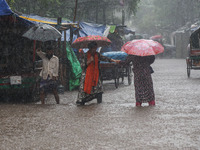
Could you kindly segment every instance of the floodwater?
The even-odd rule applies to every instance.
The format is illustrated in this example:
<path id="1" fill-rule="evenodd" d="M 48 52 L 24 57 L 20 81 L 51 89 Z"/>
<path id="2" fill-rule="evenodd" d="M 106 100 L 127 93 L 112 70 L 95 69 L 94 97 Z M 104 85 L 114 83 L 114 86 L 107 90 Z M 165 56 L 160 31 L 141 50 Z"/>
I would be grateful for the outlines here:
<path id="1" fill-rule="evenodd" d="M 156 98 L 156 107 L 150 107 L 146 104 L 139 108 L 135 107 L 134 88 L 133 84 L 129 86 L 126 81 L 116 89 L 113 81 L 104 82 L 104 86 L 103 103 L 99 104 L 94 100 L 84 106 L 75 106 L 77 91 L 67 92 L 60 94 L 61 104 L 57 105 L 52 94 L 48 94 L 45 106 L 40 104 L 40 102 L 33 104 L 0 104 L 0 150 L 148 150 L 173 150 L 178 149 L 183 150 L 199 150 L 200 148 L 200 88 L 200 70 L 191 70 L 191 78 L 187 79 L 186 68 L 186 64 L 184 59 L 157 59 L 152 66 L 155 72 L 152 76 L 154 83 L 154 87 Z"/>

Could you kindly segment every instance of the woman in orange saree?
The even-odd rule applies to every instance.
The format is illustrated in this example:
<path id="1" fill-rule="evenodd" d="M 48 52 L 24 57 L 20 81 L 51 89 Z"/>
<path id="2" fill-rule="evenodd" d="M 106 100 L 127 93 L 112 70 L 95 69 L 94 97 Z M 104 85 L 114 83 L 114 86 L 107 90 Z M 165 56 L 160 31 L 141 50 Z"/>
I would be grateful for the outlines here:
<path id="1" fill-rule="evenodd" d="M 89 51 L 86 54 L 85 52 L 85 56 L 81 63 L 82 69 L 82 77 L 81 75 L 79 90 L 77 99 L 76 104 L 82 105 L 86 104 L 84 103 L 90 101 L 93 99 L 97 98 L 97 102 L 100 103 L 102 102 L 102 95 L 103 91 L 101 78 L 100 61 L 114 62 L 118 63 L 119 62 L 118 60 L 114 60 L 107 57 L 103 56 L 95 50 L 97 50 L 97 44 L 96 42 L 92 42 L 88 44 Z"/>

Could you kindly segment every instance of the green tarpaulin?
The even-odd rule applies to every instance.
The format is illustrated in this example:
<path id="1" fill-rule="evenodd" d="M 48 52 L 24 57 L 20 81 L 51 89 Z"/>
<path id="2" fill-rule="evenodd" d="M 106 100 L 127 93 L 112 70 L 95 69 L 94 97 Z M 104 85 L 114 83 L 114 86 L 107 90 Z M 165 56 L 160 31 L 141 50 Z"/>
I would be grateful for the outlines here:
<path id="1" fill-rule="evenodd" d="M 116 25 L 111 25 L 110 28 L 109 32 L 111 33 L 115 33 L 114 32 L 116 28 Z"/>
<path id="2" fill-rule="evenodd" d="M 67 55 L 67 59 L 69 60 L 70 69 L 69 78 L 70 76 L 69 83 L 69 89 L 70 91 L 74 89 L 79 86 L 80 82 L 79 80 L 80 80 L 81 75 L 82 71 L 80 63 L 77 58 L 69 43 L 67 43 L 66 48 Z"/>

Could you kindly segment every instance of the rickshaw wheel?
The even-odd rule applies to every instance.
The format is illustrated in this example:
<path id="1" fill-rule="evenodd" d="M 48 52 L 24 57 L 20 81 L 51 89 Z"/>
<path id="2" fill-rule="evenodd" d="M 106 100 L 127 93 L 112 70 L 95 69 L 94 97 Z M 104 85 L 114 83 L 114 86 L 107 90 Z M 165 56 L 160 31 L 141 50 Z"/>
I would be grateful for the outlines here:
<path id="1" fill-rule="evenodd" d="M 82 102 L 78 105 L 84 106 L 85 104 L 85 102 Z"/>
<path id="2" fill-rule="evenodd" d="M 191 61 L 188 57 L 187 60 L 187 73 L 188 79 L 190 77 L 191 67 L 191 65 L 190 61 Z"/>
<path id="3" fill-rule="evenodd" d="M 118 67 L 115 67 L 115 87 L 118 88 L 119 84 L 119 74 Z"/>
<path id="4" fill-rule="evenodd" d="M 121 83 L 124 83 L 124 78 L 125 76 L 124 69 L 121 65 L 120 67 L 120 73 L 119 78 L 121 78 Z"/>
<path id="5" fill-rule="evenodd" d="M 102 103 L 102 93 L 99 93 L 97 96 L 97 103 Z"/>
<path id="6" fill-rule="evenodd" d="M 124 75 L 122 75 L 121 80 L 122 78 L 122 83 L 124 83 Z"/>
<path id="7" fill-rule="evenodd" d="M 188 66 L 187 71 L 187 75 L 189 79 L 190 76 L 190 68 Z"/>
<path id="8" fill-rule="evenodd" d="M 77 101 L 76 103 L 77 105 L 81 105 L 81 106 L 85 105 L 84 99 L 83 101 L 79 101 L 81 102 Z"/>
<path id="9" fill-rule="evenodd" d="M 85 102 L 81 102 L 80 105 L 83 105 L 81 106 L 85 105 Z"/>

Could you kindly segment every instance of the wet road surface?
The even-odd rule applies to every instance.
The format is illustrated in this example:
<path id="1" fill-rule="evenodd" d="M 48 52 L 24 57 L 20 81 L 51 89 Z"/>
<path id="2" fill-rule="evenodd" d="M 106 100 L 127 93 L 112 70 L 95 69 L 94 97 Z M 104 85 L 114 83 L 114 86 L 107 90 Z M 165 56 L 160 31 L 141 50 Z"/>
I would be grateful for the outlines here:
<path id="1" fill-rule="evenodd" d="M 61 104 L 56 105 L 52 95 L 48 95 L 47 100 L 47 104 L 40 106 L 40 102 L 33 104 L 0 104 L 0 150 L 148 150 L 173 150 L 177 149 L 192 150 L 200 150 L 200 70 L 191 70 L 191 78 L 187 79 L 186 68 L 186 64 L 184 59 L 157 59 L 152 66 L 155 72 L 152 76 L 153 78 L 156 101 L 156 107 L 149 107 L 146 103 L 140 108 L 135 107 L 134 88 L 133 84 L 129 86 L 126 81 L 116 89 L 113 81 L 104 82 L 104 86 L 103 103 L 99 104 L 94 100 L 84 106 L 76 106 L 75 102 L 78 91 L 66 92 L 60 95 L 61 100 Z"/>

